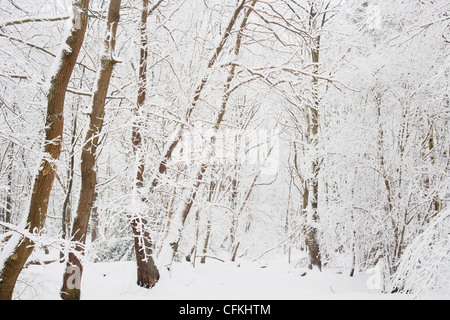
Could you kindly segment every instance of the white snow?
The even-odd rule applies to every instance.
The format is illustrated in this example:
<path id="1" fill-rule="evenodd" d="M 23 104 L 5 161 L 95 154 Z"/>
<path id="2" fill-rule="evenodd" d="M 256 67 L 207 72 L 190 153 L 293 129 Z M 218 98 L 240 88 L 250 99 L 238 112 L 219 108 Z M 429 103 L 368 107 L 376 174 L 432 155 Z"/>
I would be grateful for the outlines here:
<path id="1" fill-rule="evenodd" d="M 21 242 L 23 238 L 20 234 L 16 233 L 14 233 L 11 238 L 11 239 L 8 240 L 4 246 L 5 247 L 0 247 L 0 270 L 3 270 L 4 265 L 6 261 L 10 258 L 16 248 Z"/>
<path id="2" fill-rule="evenodd" d="M 64 32 L 58 53 L 53 61 L 48 74 L 45 82 L 42 88 L 44 92 L 49 92 L 53 78 L 57 75 L 62 63 L 61 57 L 64 56 L 64 52 L 69 52 L 73 51 L 67 43 L 68 39 L 72 36 L 73 28 L 72 22 L 73 20 L 73 12 L 70 18 L 66 22 L 65 32 Z"/>
<path id="3" fill-rule="evenodd" d="M 83 300 L 309 300 L 313 299 L 328 300 L 338 299 L 365 300 L 408 299 L 406 295 L 385 295 L 377 291 L 369 290 L 366 284 L 369 275 L 360 274 L 353 278 L 329 270 L 322 273 L 317 271 L 301 270 L 284 262 L 273 261 L 263 265 L 258 263 L 223 263 L 218 261 L 210 260 L 206 265 L 198 264 L 195 268 L 189 263 L 174 264 L 171 271 L 161 270 L 161 279 L 157 286 L 150 290 L 141 288 L 136 285 L 136 267 L 134 262 L 89 264 L 85 266 L 81 290 Z M 15 299 L 52 300 L 58 300 L 64 267 L 64 264 L 55 264 L 44 266 L 31 266 L 23 271 L 18 283 Z M 304 272 L 308 272 L 306 276 L 301 277 Z"/>

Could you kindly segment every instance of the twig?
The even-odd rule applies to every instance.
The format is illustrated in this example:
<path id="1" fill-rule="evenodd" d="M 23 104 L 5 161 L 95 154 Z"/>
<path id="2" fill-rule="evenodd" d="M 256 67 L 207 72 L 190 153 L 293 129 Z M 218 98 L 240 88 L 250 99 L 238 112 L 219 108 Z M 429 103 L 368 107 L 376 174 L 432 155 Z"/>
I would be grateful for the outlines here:
<path id="1" fill-rule="evenodd" d="M 3 34 L 5 33 L 0 33 L 0 37 L 3 37 L 9 39 L 9 40 L 18 42 L 23 44 L 47 54 L 55 58 L 57 57 L 56 54 L 55 54 L 44 48 L 35 44 L 31 43 L 21 39 L 9 35 Z M 77 62 L 77 65 L 79 65 L 85 68 L 90 71 L 95 72 L 97 72 L 95 70 L 79 62 Z"/>
<path id="2" fill-rule="evenodd" d="M 291 235 L 290 235 L 279 243 L 273 247 L 261 254 L 260 256 L 253 260 L 253 262 L 255 262 L 262 258 L 265 255 L 270 252 L 274 250 L 281 245 L 287 241 L 291 238 L 299 231 L 301 227 L 297 227 L 292 233 Z"/>
<path id="3" fill-rule="evenodd" d="M 225 261 L 219 258 L 212 256 L 207 255 L 204 255 L 200 256 L 196 256 L 196 260 L 198 258 L 208 258 L 217 260 L 221 262 L 225 263 Z"/>
<path id="4" fill-rule="evenodd" d="M 63 16 L 61 17 L 56 17 L 42 18 L 44 17 L 36 18 L 31 17 L 29 18 L 20 19 L 13 21 L 5 21 L 0 23 L 0 28 L 10 26 L 23 24 L 33 22 L 50 22 L 66 20 L 70 18 L 70 16 Z"/>

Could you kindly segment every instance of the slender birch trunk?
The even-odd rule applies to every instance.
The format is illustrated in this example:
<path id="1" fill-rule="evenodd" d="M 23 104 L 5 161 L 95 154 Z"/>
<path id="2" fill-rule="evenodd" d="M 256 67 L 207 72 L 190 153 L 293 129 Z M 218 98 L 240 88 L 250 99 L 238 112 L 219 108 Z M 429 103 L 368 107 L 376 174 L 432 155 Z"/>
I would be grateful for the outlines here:
<path id="1" fill-rule="evenodd" d="M 209 216 L 208 218 L 206 234 L 203 246 L 203 256 L 201 260 L 201 264 L 205 264 L 206 262 L 206 256 L 208 252 L 209 245 L 211 237 L 212 227 L 212 221 L 211 212 L 209 212 Z M 210 183 L 208 199 L 208 202 L 211 203 L 213 202 L 213 196 L 215 192 L 217 186 L 213 179 Z"/>
<path id="2" fill-rule="evenodd" d="M 182 236 L 182 232 L 186 221 L 196 199 L 199 190 L 208 167 L 208 162 L 212 155 L 212 148 L 207 155 L 207 161 L 203 162 L 200 166 L 195 183 L 190 196 L 186 202 L 182 214 L 181 229 L 179 230 L 178 239 L 174 246 L 174 257 L 178 250 Z M 222 99 L 222 104 L 218 114 L 214 129 L 213 127 L 214 133 L 211 139 L 211 145 L 214 145 L 217 138 L 216 136 L 227 110 L 228 102 L 231 96 L 232 91 L 230 90 L 232 81 L 233 81 L 236 75 L 236 64 L 232 64 L 224 89 L 225 94 Z M 248 9 L 241 24 L 237 38 L 234 52 L 237 59 L 239 57 L 242 43 L 242 33 L 247 26 L 249 17 L 253 10 L 252 10 L 257 1 L 253 1 L 250 9 Z M 239 16 L 240 6 L 235 13 L 228 29 L 228 32 L 231 32 L 232 28 Z M 188 113 L 190 117 L 191 110 Z"/>
<path id="3" fill-rule="evenodd" d="M 77 126 L 77 117 L 76 112 L 74 115 L 72 131 L 70 158 L 70 163 L 68 173 L 68 184 L 65 199 L 63 204 L 62 215 L 62 238 L 66 239 L 69 231 L 68 226 L 70 225 L 71 217 L 71 198 L 73 187 L 74 178 L 75 154 L 75 149 Z M 78 111 L 78 108 L 74 109 Z"/>
<path id="4" fill-rule="evenodd" d="M 261 169 L 255 176 L 246 194 L 242 203 L 239 208 L 240 209 L 236 212 L 236 216 L 232 227 L 231 234 L 232 244 L 231 248 L 232 250 L 232 254 L 231 261 L 233 262 L 235 261 L 240 244 L 237 240 L 237 232 L 239 228 L 239 220 L 252 195 L 254 191 L 260 176 L 262 172 L 263 167 Z M 272 153 L 274 149 L 273 145 L 269 150 L 267 155 L 263 163 L 264 166 L 269 158 L 270 158 Z"/>
<path id="5" fill-rule="evenodd" d="M 193 100 L 186 113 L 186 123 L 189 123 L 192 114 L 196 108 L 201 95 L 209 80 L 209 76 L 211 69 L 215 66 L 218 59 L 230 37 L 233 29 L 239 17 L 241 12 L 245 7 L 246 0 L 242 0 L 238 5 L 233 14 L 225 31 L 222 39 L 220 43 L 216 48 L 212 57 L 208 63 L 207 74 L 201 81 L 194 94 Z M 186 128 L 182 125 L 178 130 L 169 145 L 162 159 L 159 164 L 157 174 L 154 178 L 150 189 L 150 193 L 153 193 L 158 186 L 162 177 L 167 171 L 167 165 L 172 156 L 172 155 L 182 138 Z M 219 114 L 219 120 L 223 120 L 224 112 Z M 229 97 L 229 92 L 225 97 L 227 101 Z M 254 0 L 253 6 L 256 2 Z M 234 78 L 233 74 L 232 78 Z"/>

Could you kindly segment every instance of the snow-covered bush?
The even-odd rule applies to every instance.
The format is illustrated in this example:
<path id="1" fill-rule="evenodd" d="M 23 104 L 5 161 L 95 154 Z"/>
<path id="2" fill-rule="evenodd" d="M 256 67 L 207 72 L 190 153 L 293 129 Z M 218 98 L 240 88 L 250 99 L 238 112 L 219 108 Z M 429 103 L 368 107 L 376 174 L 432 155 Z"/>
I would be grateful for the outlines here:
<path id="1" fill-rule="evenodd" d="M 393 291 L 398 291 L 412 294 L 416 297 L 423 297 L 432 294 L 450 294 L 450 209 L 446 209 L 427 227 L 425 231 L 416 238 L 406 249 L 401 260 L 397 271 L 389 287 Z"/>

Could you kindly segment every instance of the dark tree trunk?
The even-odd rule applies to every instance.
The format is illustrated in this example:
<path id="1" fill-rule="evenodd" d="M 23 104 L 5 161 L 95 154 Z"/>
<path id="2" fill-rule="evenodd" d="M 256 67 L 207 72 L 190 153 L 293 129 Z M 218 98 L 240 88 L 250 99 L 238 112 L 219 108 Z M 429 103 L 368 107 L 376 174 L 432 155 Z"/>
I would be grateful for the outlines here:
<path id="1" fill-rule="evenodd" d="M 146 228 L 147 224 L 147 220 L 136 218 L 130 218 L 134 236 L 134 242 L 137 264 L 137 284 L 142 287 L 149 289 L 155 286 L 160 279 L 160 275 L 157 267 L 153 259 L 153 244 L 149 233 Z"/>
<path id="2" fill-rule="evenodd" d="M 134 238 L 134 245 L 137 264 L 137 285 L 148 289 L 154 287 L 160 278 L 159 272 L 153 258 L 153 245 L 150 234 L 147 229 L 147 221 L 138 214 L 127 214 L 130 223 Z M 136 118 L 139 114 L 139 110 L 145 105 L 147 95 L 148 49 L 147 22 L 148 18 L 159 6 L 164 0 L 160 0 L 151 10 L 149 7 L 149 0 L 143 0 L 143 6 L 141 15 L 140 30 L 140 35 L 141 41 L 140 45 L 139 76 L 137 106 L 135 112 Z M 142 138 L 140 130 L 140 124 L 137 120 L 133 125 L 132 133 L 133 155 L 138 158 L 138 164 L 135 181 L 135 186 L 136 190 L 139 194 L 144 185 L 144 179 L 145 165 L 140 151 L 142 147 Z M 140 201 L 147 201 L 141 196 Z"/>
<path id="3" fill-rule="evenodd" d="M 91 243 L 95 242 L 97 240 L 98 236 L 99 219 L 98 212 L 98 207 L 96 203 L 98 197 L 98 193 L 99 192 L 95 191 L 94 198 L 94 207 L 92 208 L 91 215 Z"/>
<path id="4" fill-rule="evenodd" d="M 83 267 L 79 257 L 84 254 L 84 249 L 91 212 L 94 205 L 97 177 L 95 168 L 96 164 L 96 155 L 99 144 L 100 135 L 103 127 L 105 114 L 105 102 L 113 70 L 116 62 L 113 57 L 115 46 L 115 41 L 120 15 L 121 0 L 111 0 L 109 9 L 104 54 L 101 58 L 101 68 L 98 75 L 97 82 L 97 90 L 94 94 L 92 102 L 92 109 L 90 117 L 90 126 L 87 133 L 82 153 L 81 166 L 82 182 L 77 213 L 72 230 L 72 241 L 77 242 L 76 252 L 70 252 L 61 292 L 61 298 L 65 300 L 80 300 L 81 288 L 72 286 L 69 280 L 72 275 L 73 270 L 76 270 L 79 276 L 78 283 L 82 280 Z"/>
<path id="5" fill-rule="evenodd" d="M 311 206 L 311 210 L 306 227 L 306 245 L 309 252 L 310 262 L 309 266 L 311 269 L 315 267 L 322 271 L 322 261 L 319 242 L 317 226 L 319 222 L 318 206 L 319 202 L 319 183 L 320 163 L 320 159 L 318 158 L 312 162 L 312 177 L 309 181 L 309 185 L 305 186 L 304 210 L 308 214 L 309 202 Z M 313 91 L 313 101 L 309 107 L 308 126 L 308 134 L 307 141 L 317 151 L 319 144 L 319 81 L 318 77 L 319 73 L 320 53 L 321 36 L 317 36 L 313 41 L 311 48 L 311 55 L 314 66 L 312 83 Z M 317 14 L 312 6 L 310 16 L 310 22 L 312 30 L 316 28 L 317 20 Z M 322 22 L 322 28 L 326 20 L 326 14 L 324 14 Z"/>
<path id="6" fill-rule="evenodd" d="M 74 19 L 70 37 L 67 38 L 66 43 L 70 50 L 64 50 L 60 58 L 60 64 L 58 69 L 50 80 L 50 86 L 47 98 L 48 99 L 45 138 L 45 152 L 48 156 L 42 160 L 41 166 L 38 174 L 35 180 L 31 200 L 27 221 L 26 232 L 40 233 L 43 229 L 46 219 L 50 194 L 56 174 L 56 162 L 60 157 L 62 142 L 64 119 L 63 115 L 64 109 L 64 102 L 67 88 L 79 54 L 85 35 L 88 19 L 89 0 L 79 0 L 74 6 L 74 11 L 81 12 L 81 18 L 79 22 Z M 29 239 L 25 237 L 17 241 L 15 249 L 6 260 L 3 268 L 0 272 L 0 300 L 11 300 L 17 279 L 34 248 L 34 243 Z"/>

